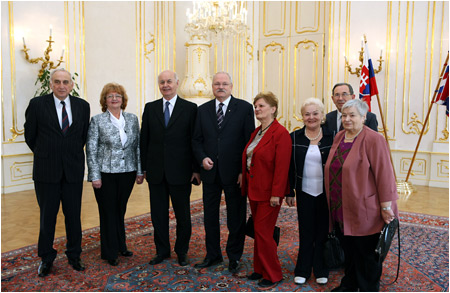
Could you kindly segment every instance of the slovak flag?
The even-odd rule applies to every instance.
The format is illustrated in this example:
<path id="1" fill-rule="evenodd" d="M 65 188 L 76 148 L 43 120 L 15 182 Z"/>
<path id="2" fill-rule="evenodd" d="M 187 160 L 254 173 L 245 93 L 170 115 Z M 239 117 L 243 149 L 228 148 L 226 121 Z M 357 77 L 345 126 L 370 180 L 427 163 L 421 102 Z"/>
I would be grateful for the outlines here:
<path id="1" fill-rule="evenodd" d="M 363 60 L 363 65 L 361 69 L 360 80 L 360 99 L 367 103 L 369 107 L 369 111 L 371 111 L 371 97 L 378 94 L 378 91 L 372 61 L 369 56 L 369 53 L 367 43 L 365 43 L 365 46 Z"/>
<path id="2" fill-rule="evenodd" d="M 441 105 L 445 105 L 446 107 L 446 115 L 449 116 L 449 69 L 449 65 L 445 64 L 446 68 L 443 76 L 441 80 L 437 95 L 434 102 Z"/>

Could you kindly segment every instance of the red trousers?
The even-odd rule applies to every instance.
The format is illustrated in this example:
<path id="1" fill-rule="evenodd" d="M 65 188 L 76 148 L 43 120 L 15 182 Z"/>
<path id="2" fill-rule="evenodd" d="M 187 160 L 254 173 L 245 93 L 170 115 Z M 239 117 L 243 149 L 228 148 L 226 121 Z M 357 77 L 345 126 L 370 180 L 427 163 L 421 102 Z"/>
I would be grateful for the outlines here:
<path id="1" fill-rule="evenodd" d="M 264 279 L 266 279 L 272 282 L 277 282 L 282 280 L 282 273 L 280 264 L 277 253 L 277 245 L 273 237 L 274 229 L 281 206 L 271 207 L 270 205 L 270 201 L 254 201 L 250 200 L 250 205 L 254 222 L 255 239 L 254 246 L 254 272 L 262 275 Z"/>

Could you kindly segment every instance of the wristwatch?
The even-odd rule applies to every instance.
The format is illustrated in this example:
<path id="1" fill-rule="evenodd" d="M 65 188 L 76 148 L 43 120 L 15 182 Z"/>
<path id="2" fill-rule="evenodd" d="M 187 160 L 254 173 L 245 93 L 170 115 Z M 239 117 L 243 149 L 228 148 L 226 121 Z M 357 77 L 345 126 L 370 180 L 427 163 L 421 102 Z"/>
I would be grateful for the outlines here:
<path id="1" fill-rule="evenodd" d="M 384 212 L 385 211 L 391 210 L 391 206 L 387 206 L 389 207 L 383 207 L 381 208 Z"/>

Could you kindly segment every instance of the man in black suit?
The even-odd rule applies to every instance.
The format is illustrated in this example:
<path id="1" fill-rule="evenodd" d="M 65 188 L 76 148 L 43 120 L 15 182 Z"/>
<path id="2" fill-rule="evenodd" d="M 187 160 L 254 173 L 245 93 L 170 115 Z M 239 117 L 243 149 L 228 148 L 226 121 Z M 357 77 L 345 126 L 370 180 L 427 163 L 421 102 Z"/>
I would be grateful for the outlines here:
<path id="1" fill-rule="evenodd" d="M 355 95 L 353 89 L 351 85 L 347 83 L 338 83 L 333 87 L 332 94 L 332 100 L 336 106 L 337 110 L 332 111 L 326 115 L 326 123 L 328 128 L 333 132 L 333 136 L 338 132 L 343 129 L 342 127 L 341 108 L 348 100 L 355 99 Z M 377 127 L 378 125 L 377 119 L 375 113 L 367 112 L 366 118 L 365 125 L 374 130 L 374 131 L 378 131 Z"/>
<path id="2" fill-rule="evenodd" d="M 42 260 L 38 272 L 39 277 L 44 277 L 48 275 L 58 252 L 53 247 L 56 221 L 61 201 L 65 219 L 65 225 L 67 238 L 66 253 L 70 265 L 77 271 L 82 271 L 86 268 L 80 259 L 82 234 L 80 215 L 85 162 L 84 147 L 86 141 L 90 114 L 90 108 L 87 102 L 79 98 L 69 95 L 74 85 L 70 73 L 63 69 L 57 69 L 50 74 L 50 86 L 54 93 L 31 99 L 25 113 L 26 121 L 24 125 L 25 135 L 25 141 L 34 154 L 33 171 L 33 177 L 38 204 L 40 208 L 40 229 L 38 245 L 38 255 Z"/>
<path id="3" fill-rule="evenodd" d="M 151 216 L 154 229 L 154 239 L 156 247 L 156 256 L 150 261 L 150 265 L 155 265 L 170 257 L 171 252 L 169 238 L 169 196 L 171 199 L 177 223 L 175 250 L 180 266 L 184 266 L 188 264 L 187 254 L 191 235 L 191 222 L 190 205 L 191 181 L 196 180 L 196 185 L 200 183 L 199 167 L 195 162 L 191 143 L 197 111 L 197 105 L 176 95 L 179 82 L 176 72 L 165 70 L 158 77 L 159 88 L 163 98 L 146 104 L 143 115 L 140 142 L 141 162 L 144 173 L 148 182 L 150 193 Z"/>
<path id="4" fill-rule="evenodd" d="M 215 99 L 200 106 L 197 115 L 193 142 L 193 146 L 196 159 L 202 165 L 201 174 L 203 185 L 204 221 L 206 237 L 206 256 L 203 262 L 195 265 L 196 268 L 205 268 L 223 261 L 220 245 L 220 233 L 219 212 L 222 190 L 224 191 L 227 208 L 227 226 L 229 231 L 226 249 L 229 260 L 229 271 L 233 273 L 238 271 L 240 259 L 242 255 L 245 238 L 246 206 L 246 197 L 241 195 L 242 166 L 241 161 L 243 151 L 255 127 L 253 106 L 246 101 L 234 98 L 231 94 L 233 86 L 231 76 L 225 72 L 219 72 L 214 75 L 212 86 Z"/>

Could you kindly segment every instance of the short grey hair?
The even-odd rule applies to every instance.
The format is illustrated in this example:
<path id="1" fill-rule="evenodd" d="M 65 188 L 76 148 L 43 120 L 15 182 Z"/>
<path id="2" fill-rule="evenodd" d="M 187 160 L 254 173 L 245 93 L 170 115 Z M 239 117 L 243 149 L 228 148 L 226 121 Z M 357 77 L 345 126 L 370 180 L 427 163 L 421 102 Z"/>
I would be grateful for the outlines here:
<path id="1" fill-rule="evenodd" d="M 227 75 L 229 79 L 231 84 L 233 84 L 232 78 L 230 74 L 229 73 L 224 71 L 220 71 L 220 72 L 215 73 L 213 76 L 212 80 L 214 80 L 216 76 L 216 75 L 221 74 L 225 74 Z"/>
<path id="2" fill-rule="evenodd" d="M 68 74 L 69 74 L 71 84 L 72 82 L 73 84 L 73 81 L 72 76 L 70 72 L 63 68 L 59 68 L 54 70 L 50 73 L 50 83 L 52 83 L 53 77 L 56 72 L 64 72 Z"/>
<path id="3" fill-rule="evenodd" d="M 367 104 L 361 100 L 359 99 L 353 99 L 348 101 L 342 106 L 341 113 L 344 109 L 348 108 L 355 107 L 355 108 L 361 116 L 365 116 L 367 113 L 369 108 Z"/>
<path id="4" fill-rule="evenodd" d="M 351 95 L 355 94 L 354 93 L 353 87 L 348 83 L 339 83 L 335 84 L 332 90 L 332 95 L 334 95 L 334 91 L 336 87 L 343 86 L 347 86 L 349 88 L 350 94 Z"/>

